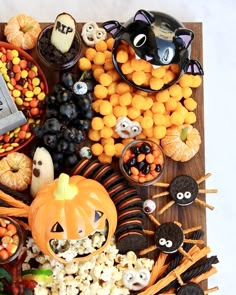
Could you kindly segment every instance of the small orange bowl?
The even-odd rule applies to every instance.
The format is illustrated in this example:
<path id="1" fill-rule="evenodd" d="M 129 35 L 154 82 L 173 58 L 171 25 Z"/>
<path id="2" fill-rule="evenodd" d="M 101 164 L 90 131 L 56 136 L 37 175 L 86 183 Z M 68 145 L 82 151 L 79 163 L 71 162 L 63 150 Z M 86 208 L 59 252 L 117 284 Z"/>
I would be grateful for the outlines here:
<path id="1" fill-rule="evenodd" d="M 22 111 L 28 121 L 25 124 L 8 131 L 4 134 L 0 134 L 0 157 L 2 157 L 13 151 L 18 151 L 30 143 L 34 137 L 31 128 L 33 125 L 41 123 L 44 119 L 45 113 L 44 99 L 48 91 L 48 86 L 46 78 L 40 67 L 33 57 L 23 50 L 9 43 L 0 41 L 0 65 L 2 60 L 3 67 L 0 67 L 0 72 L 3 76 L 11 95 L 19 111 Z"/>

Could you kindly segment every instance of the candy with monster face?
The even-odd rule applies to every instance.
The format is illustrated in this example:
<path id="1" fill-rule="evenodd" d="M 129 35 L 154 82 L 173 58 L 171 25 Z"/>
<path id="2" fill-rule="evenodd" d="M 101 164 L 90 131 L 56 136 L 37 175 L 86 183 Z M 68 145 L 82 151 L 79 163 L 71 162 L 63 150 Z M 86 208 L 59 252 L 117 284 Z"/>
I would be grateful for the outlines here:
<path id="1" fill-rule="evenodd" d="M 134 269 L 127 269 L 123 274 L 123 282 L 124 286 L 130 290 L 137 291 L 142 289 L 148 285 L 150 278 L 150 273 L 147 269 L 141 268 L 142 269 L 138 269 L 132 268 Z"/>
<path id="2" fill-rule="evenodd" d="M 132 138 L 140 134 L 142 130 L 142 129 L 141 125 L 137 122 L 135 121 L 131 121 L 129 118 L 125 117 L 119 117 L 116 124 L 115 129 L 115 130 L 120 137 L 123 138 Z"/>
<path id="3" fill-rule="evenodd" d="M 85 23 L 82 29 L 82 33 L 81 34 L 82 38 L 86 45 L 91 46 L 89 47 L 94 47 L 97 42 L 101 40 L 105 40 L 107 35 L 106 31 L 102 28 L 97 25 L 96 22 L 91 21 L 86 23 Z"/>

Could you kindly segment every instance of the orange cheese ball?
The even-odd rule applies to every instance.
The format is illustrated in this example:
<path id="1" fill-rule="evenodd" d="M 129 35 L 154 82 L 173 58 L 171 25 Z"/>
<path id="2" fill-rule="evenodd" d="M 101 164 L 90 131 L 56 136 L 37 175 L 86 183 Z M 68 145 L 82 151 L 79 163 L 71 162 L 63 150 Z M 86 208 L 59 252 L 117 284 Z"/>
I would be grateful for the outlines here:
<path id="1" fill-rule="evenodd" d="M 192 111 L 196 109 L 197 105 L 197 102 L 192 98 L 190 97 L 186 99 L 185 98 L 184 103 L 183 101 L 185 107 L 190 111 Z"/>
<path id="2" fill-rule="evenodd" d="M 105 126 L 100 130 L 100 134 L 101 138 L 108 138 L 112 137 L 113 133 L 113 129 L 111 127 Z"/>
<path id="3" fill-rule="evenodd" d="M 166 124 L 166 116 L 163 114 L 162 114 L 157 113 L 153 115 L 153 120 L 155 125 L 161 125 L 165 126 Z"/>
<path id="4" fill-rule="evenodd" d="M 88 134 L 88 138 L 93 141 L 97 142 L 101 139 L 100 132 L 100 131 L 92 129 L 89 129 Z"/>
<path id="5" fill-rule="evenodd" d="M 108 126 L 109 127 L 114 127 L 116 124 L 117 120 L 115 116 L 113 115 L 115 114 L 107 114 L 109 115 L 105 115 L 103 118 L 104 125 Z"/>
<path id="6" fill-rule="evenodd" d="M 166 70 L 164 67 L 159 67 L 154 69 L 152 69 L 152 76 L 156 77 L 157 78 L 163 78 L 165 76 Z"/>
<path id="7" fill-rule="evenodd" d="M 102 73 L 99 77 L 99 81 L 101 85 L 105 86 L 109 86 L 112 82 L 112 78 L 109 74 L 105 73 Z"/>
<path id="8" fill-rule="evenodd" d="M 121 116 L 126 117 L 127 117 L 128 111 L 126 107 L 124 106 L 116 105 L 118 106 L 114 106 L 113 110 L 113 114 L 117 117 L 115 118 L 123 117 Z"/>
<path id="9" fill-rule="evenodd" d="M 105 144 L 103 148 L 104 148 L 104 153 L 108 156 L 113 157 L 115 155 L 116 151 L 115 146 L 112 144 L 106 143 L 108 144 Z"/>
<path id="10" fill-rule="evenodd" d="M 103 138 L 101 139 L 101 143 L 104 147 L 105 144 L 110 144 L 114 145 L 115 143 L 115 141 L 113 137 L 109 137 L 111 138 Z"/>
<path id="11" fill-rule="evenodd" d="M 141 110 L 145 109 L 145 105 L 146 101 L 144 97 L 140 95 L 135 94 L 132 99 L 132 103 L 131 103 L 133 107 L 134 107 Z"/>
<path id="12" fill-rule="evenodd" d="M 182 90 L 181 86 L 177 84 L 173 84 L 173 85 L 168 88 L 168 89 L 170 96 L 175 97 L 181 96 L 182 99 Z"/>
<path id="13" fill-rule="evenodd" d="M 166 102 L 165 103 L 165 109 L 168 111 L 175 111 L 177 107 L 178 103 L 176 99 L 174 98 L 168 98 L 170 99 Z"/>
<path id="14" fill-rule="evenodd" d="M 145 128 L 150 128 L 152 127 L 154 122 L 153 121 L 152 117 L 148 116 L 144 116 L 142 120 L 141 119 L 141 124 L 142 128 L 147 129 Z"/>
<path id="15" fill-rule="evenodd" d="M 98 67 L 94 69 L 93 70 L 93 75 L 95 79 L 95 80 L 99 82 L 99 79 L 102 73 L 103 74 L 104 73 L 104 69 L 103 68 L 99 66 L 100 67 Z"/>
<path id="16" fill-rule="evenodd" d="M 108 115 L 112 113 L 113 107 L 112 109 L 112 104 L 108 101 L 107 100 L 103 100 L 99 106 L 99 110 L 100 114 L 104 115 Z"/>
<path id="17" fill-rule="evenodd" d="M 200 86 L 202 82 L 202 77 L 199 75 L 195 75 L 191 78 L 193 79 L 192 82 L 191 87 L 196 88 Z"/>
<path id="18" fill-rule="evenodd" d="M 131 93 L 127 92 L 128 93 L 125 93 L 119 96 L 119 104 L 122 106 L 126 106 L 130 105 L 132 101 L 132 97 Z"/>
<path id="19" fill-rule="evenodd" d="M 154 102 L 151 109 L 153 113 L 157 113 L 164 114 L 165 112 L 165 104 L 161 102 Z"/>
<path id="20" fill-rule="evenodd" d="M 132 120 L 133 120 L 140 116 L 141 112 L 139 111 L 141 110 L 134 107 L 128 107 L 128 112 L 127 116 Z"/>
<path id="21" fill-rule="evenodd" d="M 106 40 L 107 45 L 107 49 L 111 51 L 113 47 L 114 41 L 115 40 L 111 37 Z"/>
<path id="22" fill-rule="evenodd" d="M 116 57 L 116 59 L 118 63 L 122 63 L 122 64 L 127 62 L 129 58 L 128 52 L 125 50 L 121 50 L 123 49 L 119 50 L 118 51 Z"/>
<path id="23" fill-rule="evenodd" d="M 119 82 L 117 85 L 116 89 L 116 93 L 119 94 L 123 94 L 129 92 L 131 92 L 132 89 L 131 88 L 127 83 L 123 82 Z"/>
<path id="24" fill-rule="evenodd" d="M 182 125 L 184 122 L 184 118 L 180 112 L 176 111 L 175 111 L 170 115 L 171 123 L 174 125 Z"/>
<path id="25" fill-rule="evenodd" d="M 120 157 L 124 148 L 124 144 L 122 143 L 116 143 L 115 146 L 115 155 L 116 157 Z"/>
<path id="26" fill-rule="evenodd" d="M 159 102 L 164 102 L 168 101 L 169 97 L 170 97 L 169 92 L 167 89 L 166 90 L 162 90 L 162 91 L 156 93 L 156 100 Z"/>
<path id="27" fill-rule="evenodd" d="M 188 112 L 185 117 L 184 122 L 186 124 L 194 124 L 196 121 L 197 120 L 196 115 L 194 112 Z"/>
<path id="28" fill-rule="evenodd" d="M 97 84 L 94 88 L 94 93 L 95 97 L 99 99 L 103 99 L 107 97 L 108 89 L 104 86 L 100 84 Z"/>
<path id="29" fill-rule="evenodd" d="M 166 127 L 164 126 L 155 126 L 153 129 L 153 133 L 155 138 L 157 139 L 161 139 L 165 137 L 166 133 Z"/>
<path id="30" fill-rule="evenodd" d="M 102 40 L 99 40 L 95 45 L 95 49 L 99 52 L 105 52 L 107 49 L 107 45 L 106 41 Z"/>
<path id="31" fill-rule="evenodd" d="M 158 78 L 154 77 L 153 76 L 150 80 L 150 88 L 153 90 L 159 90 L 164 86 L 164 82 L 163 79 Z"/>
<path id="32" fill-rule="evenodd" d="M 84 57 L 83 57 L 79 59 L 78 64 L 80 70 L 83 71 L 87 71 L 91 70 L 92 66 L 91 62 L 88 58 Z"/>
<path id="33" fill-rule="evenodd" d="M 91 121 L 91 126 L 93 130 L 102 130 L 104 126 L 104 123 L 102 118 L 100 117 L 93 117 Z"/>
<path id="34" fill-rule="evenodd" d="M 178 82 L 181 87 L 191 87 L 192 85 L 193 76 L 188 74 L 183 74 L 180 78 Z"/>
<path id="35" fill-rule="evenodd" d="M 92 107 L 94 111 L 98 113 L 99 112 L 99 108 L 101 103 L 103 100 L 102 99 L 98 99 L 93 102 L 92 103 Z"/>
<path id="36" fill-rule="evenodd" d="M 120 65 L 122 66 L 120 66 L 121 68 L 122 73 L 126 75 L 130 74 L 134 72 L 134 69 L 133 69 L 130 61 L 128 59 L 128 61 Z"/>
<path id="37" fill-rule="evenodd" d="M 102 154 L 104 149 L 103 150 L 103 146 L 99 143 L 94 143 L 96 144 L 92 144 L 91 147 L 91 151 L 93 155 L 98 156 Z"/>
<path id="38" fill-rule="evenodd" d="M 191 96 L 192 94 L 192 89 L 189 87 L 182 87 L 182 92 L 183 98 L 187 98 Z"/>
<path id="39" fill-rule="evenodd" d="M 112 162 L 112 157 L 107 155 L 104 153 L 102 153 L 102 154 L 98 156 L 98 160 L 103 164 L 107 164 L 105 163 L 111 164 Z"/>
<path id="40" fill-rule="evenodd" d="M 102 52 L 96 52 L 95 57 L 94 55 L 93 61 L 95 65 L 103 65 L 105 62 L 105 54 Z"/>
<path id="41" fill-rule="evenodd" d="M 145 73 L 142 71 L 136 71 L 132 73 L 132 81 L 137 85 L 141 85 L 145 83 L 146 77 Z"/>
<path id="42" fill-rule="evenodd" d="M 96 50 L 94 48 L 90 47 L 86 49 L 85 53 L 85 57 L 91 61 L 93 61 L 94 58 L 96 54 Z"/>

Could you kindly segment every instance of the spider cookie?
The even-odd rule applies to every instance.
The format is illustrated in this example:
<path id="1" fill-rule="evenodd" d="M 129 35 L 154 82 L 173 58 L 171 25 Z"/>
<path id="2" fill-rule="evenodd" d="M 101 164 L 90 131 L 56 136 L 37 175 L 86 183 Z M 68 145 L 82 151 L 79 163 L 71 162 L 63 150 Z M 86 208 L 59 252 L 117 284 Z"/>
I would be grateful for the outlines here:
<path id="1" fill-rule="evenodd" d="M 160 214 L 164 213 L 167 209 L 176 204 L 180 206 L 186 206 L 190 205 L 195 202 L 203 206 L 212 210 L 215 208 L 202 200 L 198 198 L 198 194 L 213 193 L 217 193 L 217 189 L 202 189 L 198 186 L 209 177 L 212 175 L 209 173 L 197 180 L 188 175 L 181 175 L 177 176 L 169 183 L 155 183 L 154 186 L 164 187 L 168 189 L 163 192 L 156 194 L 152 196 L 153 199 L 161 197 L 168 195 L 173 199 L 167 203 L 164 207 L 160 209 L 157 213 Z"/>

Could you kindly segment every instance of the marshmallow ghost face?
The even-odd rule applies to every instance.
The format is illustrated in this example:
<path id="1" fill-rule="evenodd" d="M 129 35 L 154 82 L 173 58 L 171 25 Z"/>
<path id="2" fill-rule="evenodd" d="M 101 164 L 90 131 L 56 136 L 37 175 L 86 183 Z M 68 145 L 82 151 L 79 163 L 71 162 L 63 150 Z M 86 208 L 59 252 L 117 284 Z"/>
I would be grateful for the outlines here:
<path id="1" fill-rule="evenodd" d="M 83 39 L 83 40 L 86 44 L 87 45 L 92 47 L 95 46 L 96 43 L 101 40 L 105 40 L 107 35 L 105 29 L 101 28 L 94 22 L 88 22 L 84 24 L 81 35 Z"/>
<path id="2" fill-rule="evenodd" d="M 137 291 L 142 289 L 148 285 L 150 278 L 150 272 L 146 269 L 129 269 L 125 271 L 123 275 L 123 282 L 124 286 L 130 290 Z"/>
<path id="3" fill-rule="evenodd" d="M 123 138 L 132 138 L 140 134 L 142 130 L 142 129 L 141 125 L 137 122 L 135 121 L 131 121 L 129 118 L 125 117 L 119 117 L 116 124 L 115 130 L 120 137 Z"/>

